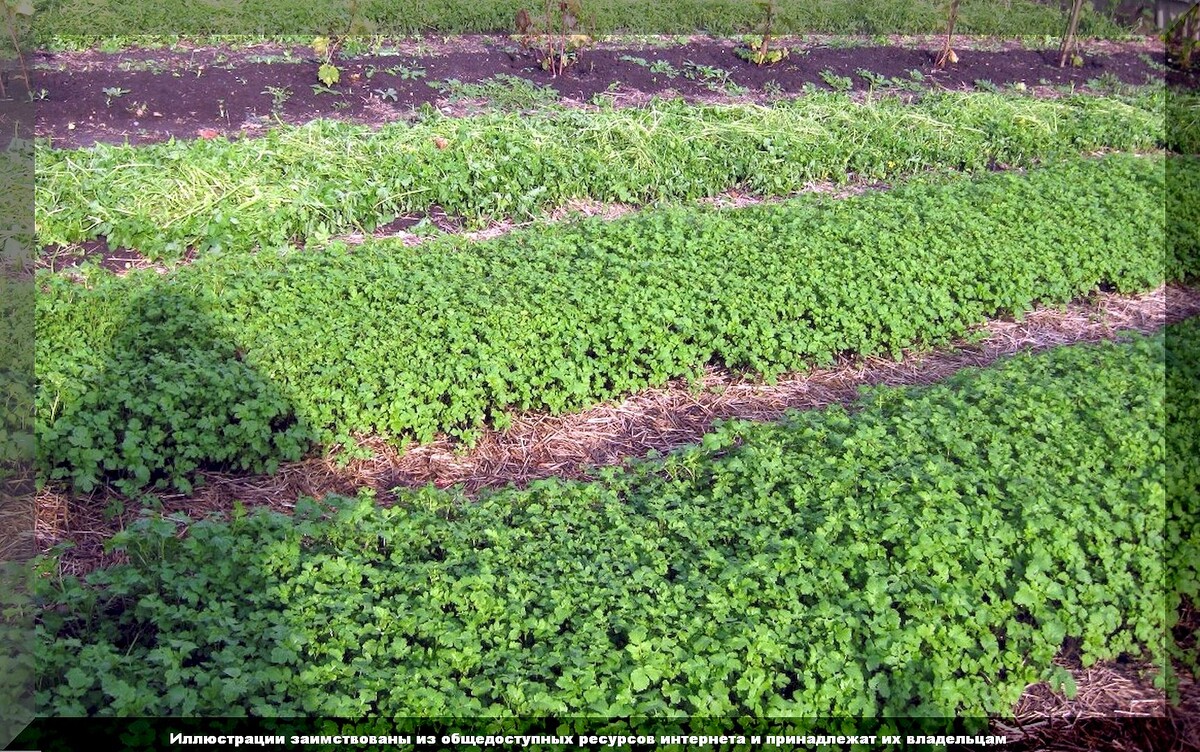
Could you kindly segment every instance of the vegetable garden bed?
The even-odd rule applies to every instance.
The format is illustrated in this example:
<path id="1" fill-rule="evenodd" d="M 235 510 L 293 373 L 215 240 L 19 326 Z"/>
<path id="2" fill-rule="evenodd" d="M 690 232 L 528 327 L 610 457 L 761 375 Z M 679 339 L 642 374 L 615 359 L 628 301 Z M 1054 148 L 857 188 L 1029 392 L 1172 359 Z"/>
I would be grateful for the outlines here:
<path id="1" fill-rule="evenodd" d="M 1167 453 L 1184 448 L 1164 445 L 1164 338 L 1160 335 L 1101 346 L 1078 346 L 1020 358 L 921 391 L 875 389 L 854 408 L 794 414 L 780 425 L 729 424 L 690 450 L 585 484 L 548 481 L 465 504 L 456 495 L 433 490 L 403 494 L 398 505 L 380 510 L 370 498 L 300 502 L 293 519 L 270 513 L 194 524 L 181 542 L 176 519 L 146 521 L 117 537 L 135 564 L 93 574 L 92 585 L 119 587 L 119 597 L 67 582 L 45 596 L 69 607 L 66 616 L 45 616 L 41 629 L 42 700 L 54 713 L 140 715 L 285 714 L 451 716 L 491 714 L 942 715 L 1003 713 L 1031 681 L 1042 679 L 1067 636 L 1077 640 L 1084 665 L 1128 653 L 1165 657 L 1165 616 L 1178 598 L 1169 581 L 1195 582 L 1195 556 L 1160 560 L 1167 514 L 1193 515 L 1195 510 L 1165 503 Z M 1172 330 L 1181 370 L 1199 368 L 1195 321 Z"/>
<path id="2" fill-rule="evenodd" d="M 36 435 L 44 577 L 37 582 L 38 703 L 50 715 L 616 715 L 1007 715 L 1034 681 L 1060 692 L 1077 668 L 1120 659 L 1136 667 L 1144 690 L 1168 662 L 1188 672 L 1197 587 L 1193 466 L 1200 318 L 1157 327 L 1195 313 L 1200 255 L 1200 99 L 1163 86 L 1163 50 L 1149 41 L 1084 45 L 1079 67 L 1049 65 L 1046 40 L 969 40 L 948 70 L 934 70 L 932 38 L 795 39 L 783 65 L 758 67 L 736 58 L 728 38 L 606 40 L 555 77 L 510 38 L 490 35 L 455 53 L 416 39 L 389 51 L 380 36 L 327 61 L 342 79 L 314 87 L 315 47 L 225 45 L 147 50 L 109 39 L 110 52 L 57 50 L 37 55 L 30 98 L 37 101 Z M 464 477 L 472 440 L 525 441 L 521 426 L 590 420 L 626 401 L 669 393 L 678 398 L 624 426 L 638 438 L 602 456 L 525 455 L 513 478 L 498 464 Z M 782 378 L 796 398 L 755 414 L 734 399 L 682 398 L 689 388 L 769 391 Z M 1019 319 L 1069 305 L 1063 340 L 1114 339 L 1051 349 Z M 895 0 L 886 31 L 931 32 L 925 0 Z M 1008 335 L 1002 362 L 946 376 L 974 357 L 964 341 Z M 1057 10 L 1016 0 L 1007 35 L 1030 33 Z M 489 15 L 456 5 L 444 28 L 496 32 Z M 318 465 L 334 477 L 316 498 L 285 477 Z M 781 32 L 803 31 L 809 0 L 782 0 Z M 996 21 L 993 4 L 964 0 L 965 29 Z M 857 372 L 823 399 L 820 368 L 835 363 Z M 712 28 L 738 27 L 737 3 L 708 3 Z M 921 388 L 853 387 L 887 379 L 889 357 Z M 620 205 L 625 216 L 561 220 L 574 207 Z M 430 217 L 455 228 L 510 227 L 488 239 L 434 230 Z M 52 545 L 96 521 L 75 557 Z M 1141 313 L 1099 313 L 1094 300 L 1126 300 Z M 852 189 L 835 197 L 805 194 L 817 183 Z M 119 253 L 148 269 L 112 274 Z M 403 227 L 426 238 L 416 247 L 388 234 Z M 712 197 L 737 195 L 749 204 L 714 208 Z M 449 487 L 407 488 L 418 476 Z M 122 13 L 159 13 L 133 2 Z"/>
<path id="3" fill-rule="evenodd" d="M 689 373 L 712 361 L 769 375 L 827 361 L 839 352 L 882 353 L 953 337 L 998 311 L 1023 312 L 1035 301 L 1065 302 L 1105 282 L 1123 290 L 1146 289 L 1187 274 L 1182 261 L 1162 267 L 1163 228 L 1156 223 L 1166 198 L 1161 158 L 1114 156 L 1092 162 L 1069 162 L 1020 175 L 991 175 L 971 182 L 927 183 L 836 201 L 801 199 L 774 206 L 721 211 L 661 210 L 619 220 L 533 229 L 467 248 L 453 240 L 412 249 L 381 241 L 341 252 L 212 256 L 164 277 L 152 271 L 97 279 L 87 287 L 47 275 L 37 304 L 41 467 L 50 479 L 69 478 L 85 492 L 104 480 L 132 489 L 152 484 L 185 487 L 196 468 L 218 464 L 259 471 L 301 456 L 310 440 L 348 443 L 355 432 L 430 440 L 440 431 L 465 436 L 485 421 L 504 422 L 506 409 L 573 409 Z"/>
<path id="4" fill-rule="evenodd" d="M 558 110 L 536 115 L 496 114 L 463 119 L 436 117 L 418 124 L 392 124 L 377 130 L 322 121 L 299 127 L 275 129 L 264 138 L 229 142 L 196 140 L 153 146 L 102 146 L 81 150 L 39 149 L 36 205 L 40 243 L 64 246 L 104 238 L 110 251 L 124 247 L 152 260 L 171 261 L 215 248 L 237 252 L 307 242 L 319 247 L 335 234 L 394 226 L 397 217 L 424 217 L 436 210 L 472 222 L 539 217 L 574 200 L 633 203 L 674 202 L 711 196 L 732 188 L 760 196 L 785 196 L 818 181 L 892 181 L 930 171 L 976 172 L 999 167 L 1020 167 L 1104 149 L 1136 151 L 1170 146 L 1164 126 L 1165 97 L 1159 92 L 1128 100 L 1086 95 L 1051 101 L 990 94 L 941 93 L 910 103 L 891 97 L 858 104 L 842 94 L 815 95 L 770 106 L 696 106 L 665 102 L 642 108 L 590 114 Z"/>
<path id="5" fill-rule="evenodd" d="M 218 50 L 37 56 L 32 89 L 39 94 L 36 133 L 66 147 L 105 142 L 147 143 L 172 137 L 190 139 L 202 132 L 255 137 L 279 120 L 301 124 L 319 116 L 372 124 L 411 120 L 422 107 L 436 106 L 445 111 L 484 107 L 529 110 L 554 102 L 585 108 L 645 101 L 653 97 L 767 102 L 812 91 L 915 93 L 948 89 L 986 91 L 1022 89 L 1057 96 L 1077 89 L 1110 92 L 1162 80 L 1163 52 L 1145 44 L 1112 45 L 1087 54 L 1084 66 L 1061 68 L 1042 40 L 1034 49 L 981 49 L 964 52 L 961 63 L 946 70 L 933 69 L 937 40 L 906 46 L 880 45 L 878 41 L 779 41 L 795 52 L 779 65 L 761 67 L 736 57 L 731 40 L 699 40 L 680 45 L 615 47 L 583 51 L 578 64 L 556 77 L 541 69 L 535 55 L 507 37 L 490 37 L 479 51 L 397 54 L 381 45 L 381 54 L 367 54 L 339 61 L 342 82 L 335 88 L 317 86 L 317 58 L 309 48 L 273 47 L 250 51 Z"/>

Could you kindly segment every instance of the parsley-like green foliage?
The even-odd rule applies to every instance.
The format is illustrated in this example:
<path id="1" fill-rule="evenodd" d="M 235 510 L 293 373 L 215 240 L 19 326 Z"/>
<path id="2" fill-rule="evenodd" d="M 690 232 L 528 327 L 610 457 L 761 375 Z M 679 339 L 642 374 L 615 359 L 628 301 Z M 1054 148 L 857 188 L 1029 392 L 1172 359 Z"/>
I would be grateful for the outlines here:
<path id="1" fill-rule="evenodd" d="M 1181 154 L 1196 155 L 1200 154 L 1200 95 L 1183 90 L 1170 89 L 1166 95 L 1166 127 L 1168 146 L 1171 150 Z"/>
<path id="2" fill-rule="evenodd" d="M 695 373 L 712 361 L 770 376 L 830 361 L 841 352 L 897 355 L 908 346 L 943 343 L 999 312 L 1026 312 L 1035 302 L 1062 303 L 1106 283 L 1126 292 L 1162 283 L 1164 172 L 1161 158 L 1119 156 L 1067 163 L 1022 175 L 992 174 L 973 181 L 931 181 L 839 201 L 814 197 L 737 210 L 658 209 L 619 220 L 539 227 L 475 245 L 451 238 L 414 249 L 385 241 L 340 251 L 212 257 L 168 275 L 149 272 L 97 279 L 90 288 L 44 274 L 37 304 L 38 447 L 44 477 L 71 479 L 85 489 L 106 478 L 137 488 L 149 481 L 186 485 L 192 468 L 209 464 L 256 468 L 298 455 L 306 437 L 334 444 L 361 432 L 429 441 L 438 431 L 467 436 L 486 422 L 503 423 L 509 409 L 565 411 Z"/>
<path id="3" fill-rule="evenodd" d="M 105 236 L 112 247 L 131 247 L 155 259 L 176 260 L 188 250 L 248 251 L 302 241 L 319 244 L 340 232 L 371 231 L 401 215 L 425 212 L 435 206 L 473 222 L 509 217 L 530 218 L 576 199 L 632 203 L 697 199 L 736 187 L 766 196 L 788 195 L 813 181 L 890 180 L 931 170 L 982 171 L 996 164 L 1023 166 L 1103 149 L 1146 150 L 1162 145 L 1164 103 L 1160 93 L 1129 101 L 1084 95 L 1053 100 L 948 92 L 928 95 L 913 105 L 893 97 L 858 104 L 845 95 L 817 94 L 771 106 L 692 106 L 677 101 L 597 113 L 558 109 L 537 115 L 502 114 L 386 125 L 379 129 L 331 121 L 274 129 L 263 138 L 198 140 L 135 147 L 102 145 L 80 150 L 58 150 L 39 145 L 35 208 L 39 243 L 72 243 Z"/>
<path id="4" fill-rule="evenodd" d="M 1165 261 L 1169 278 L 1184 279 L 1200 279 L 1200 156 L 1168 158 L 1166 170 L 1167 192 L 1166 214 L 1167 250 Z"/>
<path id="5" fill-rule="evenodd" d="M 0 268 L 0 386 L 0 393 L 5 397 L 0 402 L 0 480 L 4 479 L 13 466 L 28 467 L 34 456 L 34 318 L 35 286 L 27 279 L 12 279 L 4 274 L 5 270 Z"/>
<path id="6" fill-rule="evenodd" d="M 1180 594 L 1191 600 L 1193 606 L 1200 606 L 1200 537 L 1195 533 L 1200 527 L 1200 510 L 1196 507 L 1200 496 L 1200 469 L 1196 460 L 1200 453 L 1200 325 L 1192 324 L 1172 327 L 1166 340 L 1166 390 L 1168 466 L 1167 485 L 1170 523 L 1167 528 L 1164 551 L 1167 561 L 1169 580 Z M 1196 650 L 1181 656 L 1199 676 Z M 1193 642 L 1199 633 L 1192 636 Z"/>
<path id="7" fill-rule="evenodd" d="M 370 497 L 334 501 L 329 517 L 312 501 L 299 502 L 294 518 L 268 512 L 192 524 L 181 539 L 178 518 L 147 518 L 114 540 L 132 563 L 93 573 L 87 583 L 42 581 L 45 608 L 39 626 L 39 706 L 50 714 L 399 716 L 748 714 L 753 716 L 978 715 L 1009 712 L 1028 683 L 1056 675 L 1051 659 L 1066 644 L 1076 645 L 1084 665 L 1120 656 L 1162 656 L 1167 614 L 1175 602 L 1160 553 L 1166 541 L 1163 335 L 1016 356 L 991 369 L 963 372 L 934 388 L 871 390 L 854 408 L 794 413 L 780 424 L 727 423 L 697 446 L 625 469 L 607 469 L 594 483 L 543 481 L 469 502 L 439 489 L 402 492 L 397 506 L 378 508 Z M 1197 322 L 1173 328 L 1189 337 L 1188 362 L 1195 369 Z M 1196 558 L 1171 565 L 1186 570 L 1195 593 Z"/>

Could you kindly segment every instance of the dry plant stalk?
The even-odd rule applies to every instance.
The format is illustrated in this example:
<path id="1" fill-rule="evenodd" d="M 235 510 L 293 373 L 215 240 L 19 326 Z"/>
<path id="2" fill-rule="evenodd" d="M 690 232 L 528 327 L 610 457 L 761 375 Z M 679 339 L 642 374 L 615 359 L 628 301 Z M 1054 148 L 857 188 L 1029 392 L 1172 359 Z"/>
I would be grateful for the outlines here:
<path id="1" fill-rule="evenodd" d="M 33 13 L 32 3 L 28 0 L 4 0 L 5 22 L 16 55 L 27 92 L 31 89 L 30 79 L 28 69 L 23 54 L 17 32 L 18 17 L 31 17 Z M 8 98 L 7 89 L 4 76 L 0 76 L 0 97 Z"/>
<path id="2" fill-rule="evenodd" d="M 948 16 L 945 40 L 943 50 L 935 65 L 936 68 L 940 69 L 944 68 L 947 63 L 957 63 L 957 55 L 952 48 L 952 38 L 957 19 L 960 2 L 960 0 L 951 0 L 948 11 Z"/>
<path id="3" fill-rule="evenodd" d="M 1075 58 L 1078 44 L 1076 37 L 1078 24 L 1084 0 L 1073 0 L 1067 28 L 1062 40 L 1060 48 L 1060 57 L 1059 68 L 1065 67 L 1069 56 Z"/>

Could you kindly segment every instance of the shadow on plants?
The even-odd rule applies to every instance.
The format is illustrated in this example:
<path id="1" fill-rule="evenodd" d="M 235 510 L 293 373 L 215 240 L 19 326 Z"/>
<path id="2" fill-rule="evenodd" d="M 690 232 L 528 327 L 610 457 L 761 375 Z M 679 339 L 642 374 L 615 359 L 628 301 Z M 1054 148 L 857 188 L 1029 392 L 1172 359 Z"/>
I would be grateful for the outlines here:
<path id="1" fill-rule="evenodd" d="M 50 479 L 67 479 L 85 493 L 106 482 L 127 495 L 150 488 L 168 488 L 189 492 L 197 469 L 222 469 L 272 473 L 281 461 L 300 459 L 309 442 L 309 430 L 294 418 L 292 407 L 276 388 L 254 370 L 236 345 L 207 314 L 205 302 L 167 282 L 155 281 L 130 292 L 128 287 L 114 289 L 109 310 L 91 311 L 87 324 L 67 325 L 68 333 L 89 330 L 102 341 L 106 330 L 113 336 L 100 353 L 69 343 L 79 354 L 73 369 L 81 378 L 64 378 L 39 437 L 42 469 Z M 50 319 L 42 329 L 67 323 Z"/>

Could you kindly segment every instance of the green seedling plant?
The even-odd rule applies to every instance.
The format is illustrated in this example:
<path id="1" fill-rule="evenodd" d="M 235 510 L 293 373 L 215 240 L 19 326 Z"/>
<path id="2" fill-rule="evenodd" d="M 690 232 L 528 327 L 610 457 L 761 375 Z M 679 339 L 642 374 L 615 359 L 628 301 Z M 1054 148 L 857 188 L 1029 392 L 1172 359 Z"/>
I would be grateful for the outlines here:
<path id="1" fill-rule="evenodd" d="M 657 75 L 664 75 L 670 79 L 674 79 L 680 75 L 680 71 L 676 68 L 667 60 L 655 60 L 649 67 L 650 72 Z"/>
<path id="2" fill-rule="evenodd" d="M 343 42 L 339 51 L 340 58 L 344 60 L 356 58 L 368 53 L 372 52 L 375 45 L 375 41 L 371 39 L 358 36 L 348 36 Z"/>
<path id="3" fill-rule="evenodd" d="M 335 55 L 340 44 L 340 40 L 326 36 L 317 36 L 313 41 L 311 46 L 320 59 L 317 75 L 318 81 L 326 88 L 332 87 L 340 83 L 341 69 L 334 63 Z"/>
<path id="4" fill-rule="evenodd" d="M 1113 72 L 1109 71 L 1096 78 L 1089 79 L 1085 84 L 1088 88 L 1101 93 L 1113 95 L 1120 94 L 1125 88 L 1124 82 L 1117 76 Z"/>
<path id="5" fill-rule="evenodd" d="M 161 75 L 169 70 L 168 66 L 163 62 L 157 59 L 151 59 L 143 61 L 131 60 L 118 63 L 117 68 L 122 71 L 148 71 L 155 75 Z"/>
<path id="6" fill-rule="evenodd" d="M 271 96 L 272 100 L 272 112 L 279 113 L 292 95 L 292 89 L 286 86 L 280 87 L 268 85 L 261 93 Z"/>
<path id="7" fill-rule="evenodd" d="M 895 77 L 891 79 L 891 86 L 903 90 L 915 92 L 922 92 L 926 89 L 925 82 L 925 76 L 919 69 L 913 69 L 908 72 L 908 77 Z"/>
<path id="8" fill-rule="evenodd" d="M 860 67 L 856 72 L 858 76 L 865 80 L 870 88 L 882 88 L 886 86 L 888 82 L 888 78 L 881 74 Z"/>
<path id="9" fill-rule="evenodd" d="M 424 78 L 427 72 L 426 69 L 419 66 L 414 63 L 412 67 L 401 65 L 394 65 L 382 70 L 383 72 L 403 80 L 414 80 Z M 364 69 L 363 75 L 369 80 L 373 79 L 381 70 L 375 65 L 367 65 Z"/>
<path id="10" fill-rule="evenodd" d="M 698 64 L 691 61 L 685 61 L 682 72 L 684 77 L 690 80 L 699 81 L 709 90 L 714 92 L 723 93 L 731 86 L 738 86 L 732 81 L 730 72 L 718 67 Z"/>
<path id="11" fill-rule="evenodd" d="M 341 81 L 341 69 L 335 62 L 346 44 L 350 44 L 353 49 L 361 49 L 364 53 L 368 47 L 360 47 L 364 43 L 361 37 L 373 31 L 372 24 L 360 16 L 360 0 L 349 0 L 348 5 L 349 22 L 343 34 L 328 34 L 312 38 L 311 47 L 318 58 L 319 64 L 317 72 L 317 79 L 325 88 L 335 87 Z"/>
<path id="12" fill-rule="evenodd" d="M 835 91 L 840 92 L 849 92 L 853 87 L 853 82 L 851 78 L 847 76 L 840 76 L 829 69 L 821 70 L 819 75 L 823 81 Z"/>
<path id="13" fill-rule="evenodd" d="M 633 63 L 649 70 L 652 74 L 665 76 L 670 79 L 674 79 L 680 75 L 680 71 L 676 68 L 667 60 L 660 60 L 650 61 L 642 57 L 627 55 L 622 55 L 619 59 L 623 61 Z"/>
<path id="14" fill-rule="evenodd" d="M 1157 61 L 1154 57 L 1147 53 L 1138 53 L 1138 59 L 1153 71 L 1160 73 L 1166 72 L 1170 68 L 1158 59 Z"/>
<path id="15" fill-rule="evenodd" d="M 247 63 L 266 64 L 287 63 L 294 62 L 296 58 L 291 48 L 283 50 L 280 54 L 257 54 L 249 55 L 245 58 Z"/>
<path id="16" fill-rule="evenodd" d="M 130 93 L 129 90 L 118 87 L 105 87 L 101 90 L 105 97 L 105 101 L 106 107 L 111 107 L 113 101 L 122 97 Z"/>
<path id="17" fill-rule="evenodd" d="M 390 87 L 386 89 L 377 88 L 373 91 L 381 101 L 385 101 L 398 102 L 398 91 L 394 88 Z"/>

